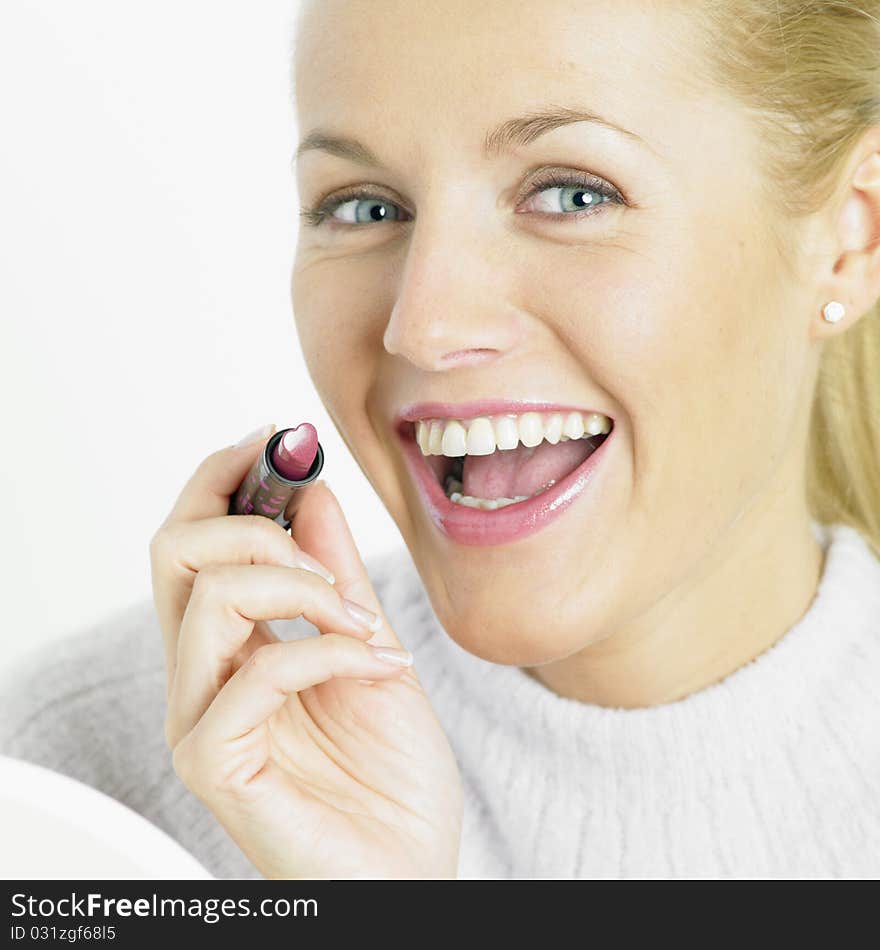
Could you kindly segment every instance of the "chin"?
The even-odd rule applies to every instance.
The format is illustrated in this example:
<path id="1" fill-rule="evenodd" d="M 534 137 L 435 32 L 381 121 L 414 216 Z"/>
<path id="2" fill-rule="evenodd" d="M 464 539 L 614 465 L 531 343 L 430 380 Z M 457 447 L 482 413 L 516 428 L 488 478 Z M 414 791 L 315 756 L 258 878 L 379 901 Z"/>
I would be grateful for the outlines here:
<path id="1" fill-rule="evenodd" d="M 516 666 L 535 666 L 563 659 L 601 638 L 598 633 L 592 638 L 582 623 L 567 631 L 559 627 L 549 628 L 546 612 L 540 611 L 533 614 L 524 614 L 516 609 L 502 611 L 481 606 L 465 612 L 447 611 L 437 613 L 438 619 L 449 637 L 463 649 L 480 658 L 497 664 Z"/>

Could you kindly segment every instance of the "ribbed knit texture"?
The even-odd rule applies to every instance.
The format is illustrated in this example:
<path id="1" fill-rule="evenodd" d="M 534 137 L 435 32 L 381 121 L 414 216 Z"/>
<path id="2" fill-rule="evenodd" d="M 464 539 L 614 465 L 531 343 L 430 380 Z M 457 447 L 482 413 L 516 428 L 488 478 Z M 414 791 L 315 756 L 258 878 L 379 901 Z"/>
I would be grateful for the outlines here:
<path id="1" fill-rule="evenodd" d="M 459 761 L 466 790 L 460 878 L 815 878 L 880 876 L 880 565 L 863 538 L 848 526 L 813 526 L 828 554 L 819 587 L 809 610 L 774 646 L 718 683 L 674 703 L 641 709 L 605 708 L 559 697 L 517 668 L 492 664 L 464 651 L 441 629 L 407 550 L 369 560 L 368 569 L 396 633 L 414 654 L 417 670 Z M 178 840 L 217 877 L 259 878 L 259 874 L 208 810 L 175 776 L 163 735 L 165 674 L 160 632 L 151 601 L 144 600 L 26 658 L 0 682 L 0 752 L 42 764 L 92 785 L 136 810 Z M 315 633 L 307 621 L 273 621 L 278 634 L 292 639 Z"/>

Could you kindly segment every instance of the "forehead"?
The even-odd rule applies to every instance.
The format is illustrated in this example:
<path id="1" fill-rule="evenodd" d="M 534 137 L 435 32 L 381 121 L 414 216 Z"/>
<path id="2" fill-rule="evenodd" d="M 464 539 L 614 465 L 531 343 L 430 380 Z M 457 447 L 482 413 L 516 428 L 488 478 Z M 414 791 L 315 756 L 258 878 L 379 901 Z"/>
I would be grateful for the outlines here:
<path id="1" fill-rule="evenodd" d="M 675 145 L 669 133 L 671 111 L 692 117 L 706 97 L 705 83 L 696 81 L 692 62 L 695 44 L 674 2 L 580 0 L 575 4 L 561 0 L 451 0 L 306 0 L 298 24 L 294 65 L 297 120 L 303 134 L 318 126 L 366 140 L 394 135 L 410 143 L 440 143 L 455 128 L 479 136 L 493 121 L 550 103 L 592 110 L 633 131 L 658 147 Z"/>

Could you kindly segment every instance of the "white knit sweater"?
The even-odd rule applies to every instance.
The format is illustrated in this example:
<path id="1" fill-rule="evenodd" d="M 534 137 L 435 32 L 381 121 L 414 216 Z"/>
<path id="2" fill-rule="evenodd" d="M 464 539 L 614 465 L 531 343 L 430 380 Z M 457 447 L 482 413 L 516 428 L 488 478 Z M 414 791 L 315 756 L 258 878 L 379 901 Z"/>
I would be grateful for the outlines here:
<path id="1" fill-rule="evenodd" d="M 416 668 L 457 755 L 466 788 L 460 878 L 808 878 L 880 876 L 880 565 L 860 535 L 847 526 L 813 527 L 828 552 L 818 592 L 807 613 L 773 647 L 720 682 L 674 703 L 641 709 L 605 708 L 559 697 L 519 669 L 492 664 L 463 651 L 441 629 L 405 548 L 367 564 L 393 629 L 415 655 Z M 258 872 L 173 771 L 163 734 L 165 677 L 160 634 L 151 601 L 139 603 L 29 658 L 0 683 L 0 752 L 37 762 L 91 784 L 136 810 L 177 839 L 217 877 L 258 878 Z M 272 622 L 274 630 L 287 637 L 313 634 L 311 626 L 300 620 Z"/>

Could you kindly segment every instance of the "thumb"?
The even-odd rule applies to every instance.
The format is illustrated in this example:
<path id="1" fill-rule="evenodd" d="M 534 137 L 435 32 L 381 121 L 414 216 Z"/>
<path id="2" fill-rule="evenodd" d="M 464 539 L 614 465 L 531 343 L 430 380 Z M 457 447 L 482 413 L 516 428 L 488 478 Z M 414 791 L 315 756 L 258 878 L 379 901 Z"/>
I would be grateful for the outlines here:
<path id="1" fill-rule="evenodd" d="M 291 522 L 291 533 L 297 545 L 324 565 L 334 574 L 336 590 L 344 597 L 357 603 L 378 614 L 382 619 L 382 626 L 367 642 L 374 645 L 398 647 L 402 646 L 388 622 L 361 557 L 342 509 L 335 495 L 322 479 L 296 491 L 286 509 L 286 516 Z"/>

